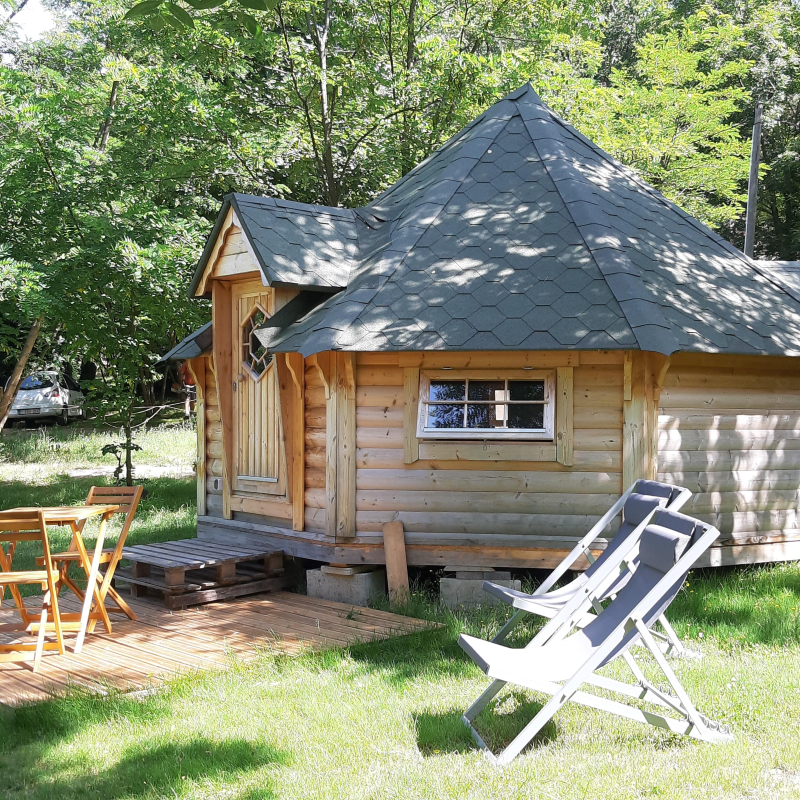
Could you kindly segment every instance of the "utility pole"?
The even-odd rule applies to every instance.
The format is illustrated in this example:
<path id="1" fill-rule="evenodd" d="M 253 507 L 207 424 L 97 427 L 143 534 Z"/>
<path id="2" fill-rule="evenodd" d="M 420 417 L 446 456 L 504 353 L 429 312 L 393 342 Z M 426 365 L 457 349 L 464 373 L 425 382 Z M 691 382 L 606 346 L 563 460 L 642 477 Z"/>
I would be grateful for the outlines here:
<path id="1" fill-rule="evenodd" d="M 760 146 L 763 109 L 763 103 L 759 100 L 756 105 L 751 148 L 751 154 L 746 217 L 745 243 L 744 251 L 747 256 L 752 257 L 754 252 L 758 184 L 760 157 Z"/>

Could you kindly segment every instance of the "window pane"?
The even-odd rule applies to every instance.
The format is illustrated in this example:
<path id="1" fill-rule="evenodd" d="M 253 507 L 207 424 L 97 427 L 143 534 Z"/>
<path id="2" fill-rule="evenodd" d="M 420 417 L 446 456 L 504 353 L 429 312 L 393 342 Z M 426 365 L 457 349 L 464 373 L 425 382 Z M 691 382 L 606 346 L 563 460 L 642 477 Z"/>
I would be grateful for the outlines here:
<path id="1" fill-rule="evenodd" d="M 446 401 L 465 400 L 465 395 L 466 383 L 463 379 L 459 381 L 431 381 L 429 399 L 432 401 Z"/>
<path id="2" fill-rule="evenodd" d="M 541 380 L 533 381 L 515 380 L 509 382 L 510 397 L 511 401 L 545 401 L 545 382 Z"/>
<path id="3" fill-rule="evenodd" d="M 468 400 L 475 400 L 490 401 L 495 400 L 505 400 L 505 386 L 504 381 L 482 381 L 470 380 L 468 390 Z"/>
<path id="4" fill-rule="evenodd" d="M 473 405 L 469 404 L 467 414 L 467 428 L 503 428 L 503 423 L 504 405 Z"/>
<path id="5" fill-rule="evenodd" d="M 508 421 L 508 428 L 513 429 L 544 429 L 544 405 L 529 405 L 509 404 L 508 409 L 509 418 Z"/>
<path id="6" fill-rule="evenodd" d="M 464 428 L 464 406 L 453 404 L 432 404 L 428 406 L 428 418 L 427 427 L 432 428 Z"/>
<path id="7" fill-rule="evenodd" d="M 53 387 L 53 381 L 51 377 L 42 373 L 36 373 L 27 377 L 19 384 L 19 390 L 28 391 Z"/>

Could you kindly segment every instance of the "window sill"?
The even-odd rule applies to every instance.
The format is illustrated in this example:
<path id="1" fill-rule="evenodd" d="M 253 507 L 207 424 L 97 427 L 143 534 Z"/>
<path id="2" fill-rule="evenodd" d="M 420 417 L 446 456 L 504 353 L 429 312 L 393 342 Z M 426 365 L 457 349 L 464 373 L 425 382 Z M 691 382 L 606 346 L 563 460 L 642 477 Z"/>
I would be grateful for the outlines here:
<path id="1" fill-rule="evenodd" d="M 500 429 L 490 430 L 460 429 L 426 429 L 417 433 L 420 442 L 429 441 L 433 442 L 442 441 L 465 443 L 486 443 L 493 445 L 504 443 L 552 443 L 554 439 L 553 432 L 531 429 L 519 429 L 513 430 Z"/>
<path id="2" fill-rule="evenodd" d="M 450 442 L 419 440 L 419 458 L 425 460 L 474 461 L 546 461 L 557 462 L 556 443 L 531 441 L 521 442 L 498 442 L 468 441 Z"/>

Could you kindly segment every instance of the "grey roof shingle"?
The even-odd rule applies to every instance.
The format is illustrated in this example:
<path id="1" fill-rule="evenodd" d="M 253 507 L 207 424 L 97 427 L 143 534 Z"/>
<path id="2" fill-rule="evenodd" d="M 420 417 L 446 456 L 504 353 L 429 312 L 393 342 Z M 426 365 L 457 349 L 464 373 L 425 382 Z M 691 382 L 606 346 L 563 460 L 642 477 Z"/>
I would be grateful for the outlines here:
<path id="1" fill-rule="evenodd" d="M 236 195 L 232 202 L 263 253 L 266 282 L 333 288 L 346 287 L 302 320 L 287 327 L 272 345 L 275 351 L 298 351 L 306 355 L 323 350 L 507 349 L 636 348 L 669 354 L 678 350 L 800 355 L 800 294 L 783 274 L 757 264 L 654 190 L 553 113 L 527 84 L 494 105 L 366 207 L 355 210 L 327 209 Z"/>
<path id="2" fill-rule="evenodd" d="M 234 193 L 226 196 L 216 224 L 198 264 L 190 290 L 191 296 L 196 291 L 217 237 L 228 211 L 232 207 L 252 248 L 265 281 L 269 286 L 299 286 L 337 292 L 346 286 L 351 266 L 360 256 L 358 244 L 357 218 L 353 210 L 311 205 Z"/>

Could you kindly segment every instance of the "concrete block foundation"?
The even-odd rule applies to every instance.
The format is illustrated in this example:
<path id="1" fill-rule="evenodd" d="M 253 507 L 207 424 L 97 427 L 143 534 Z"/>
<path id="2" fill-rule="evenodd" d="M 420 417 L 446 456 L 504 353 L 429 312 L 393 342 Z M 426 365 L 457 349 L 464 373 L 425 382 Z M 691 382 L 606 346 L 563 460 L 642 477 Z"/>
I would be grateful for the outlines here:
<path id="1" fill-rule="evenodd" d="M 484 591 L 482 587 L 484 579 L 488 580 L 503 587 L 521 590 L 521 581 L 517 579 L 510 579 L 507 572 L 501 579 L 491 576 L 487 571 L 466 576 L 470 573 L 460 573 L 456 576 L 448 575 L 440 578 L 440 602 L 445 606 L 452 609 L 467 608 L 474 608 L 480 606 L 504 605 L 501 599 Z"/>
<path id="2" fill-rule="evenodd" d="M 374 596 L 386 595 L 386 573 L 384 569 L 378 569 L 366 572 L 358 572 L 354 574 L 338 574 L 318 569 L 307 570 L 307 596 L 333 601 L 340 602 L 355 606 L 367 606 Z"/>

